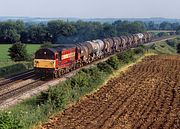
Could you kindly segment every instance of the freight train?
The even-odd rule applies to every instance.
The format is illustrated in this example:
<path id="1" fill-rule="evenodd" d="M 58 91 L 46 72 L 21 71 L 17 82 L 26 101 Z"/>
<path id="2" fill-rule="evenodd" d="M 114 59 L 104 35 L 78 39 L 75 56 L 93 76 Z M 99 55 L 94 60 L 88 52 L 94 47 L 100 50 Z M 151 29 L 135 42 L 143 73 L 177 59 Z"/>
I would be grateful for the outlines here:
<path id="1" fill-rule="evenodd" d="M 48 48 L 42 48 L 38 50 L 35 54 L 34 65 L 35 73 L 39 76 L 44 77 L 48 76 L 52 76 L 53 78 L 57 78 L 64 74 L 82 66 L 86 64 L 88 64 L 98 59 L 104 58 L 117 52 L 121 52 L 126 50 L 130 48 L 137 47 L 137 46 L 151 41 L 152 39 L 152 34 L 147 32 L 143 33 L 141 33 L 125 36 L 116 37 L 99 40 L 86 41 L 81 43 L 67 44 L 61 44 Z"/>

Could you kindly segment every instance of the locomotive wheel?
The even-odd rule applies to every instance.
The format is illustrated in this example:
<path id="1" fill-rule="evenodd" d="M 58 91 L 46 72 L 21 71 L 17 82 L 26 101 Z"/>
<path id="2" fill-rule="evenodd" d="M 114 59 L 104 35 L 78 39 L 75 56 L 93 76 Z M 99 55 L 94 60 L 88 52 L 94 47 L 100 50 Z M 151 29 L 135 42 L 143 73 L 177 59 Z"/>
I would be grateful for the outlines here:
<path id="1" fill-rule="evenodd" d="M 58 73 L 57 70 L 54 74 L 54 78 L 58 78 Z"/>
<path id="2" fill-rule="evenodd" d="M 61 72 L 62 71 L 58 70 L 58 78 L 62 77 L 61 76 Z"/>

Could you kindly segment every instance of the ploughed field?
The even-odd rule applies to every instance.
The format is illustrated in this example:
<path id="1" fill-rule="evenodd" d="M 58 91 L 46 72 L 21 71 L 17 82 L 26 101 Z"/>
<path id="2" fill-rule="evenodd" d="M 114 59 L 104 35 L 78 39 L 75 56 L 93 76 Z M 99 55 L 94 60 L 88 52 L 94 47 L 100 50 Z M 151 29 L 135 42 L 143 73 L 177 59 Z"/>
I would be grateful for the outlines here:
<path id="1" fill-rule="evenodd" d="M 180 56 L 168 56 L 162 55 L 160 56 L 152 56 L 144 58 L 142 62 L 135 65 L 130 68 L 126 73 L 122 73 L 120 76 L 115 78 L 110 81 L 103 87 L 95 93 L 86 97 L 75 105 L 67 109 L 62 113 L 52 118 L 49 122 L 42 125 L 42 128 L 56 128 L 69 129 L 73 128 L 84 129 L 105 129 L 109 128 L 118 129 L 124 129 L 139 128 L 143 129 L 148 128 L 152 128 L 156 129 L 161 128 L 167 129 L 169 128 L 176 129 L 180 129 Z"/>

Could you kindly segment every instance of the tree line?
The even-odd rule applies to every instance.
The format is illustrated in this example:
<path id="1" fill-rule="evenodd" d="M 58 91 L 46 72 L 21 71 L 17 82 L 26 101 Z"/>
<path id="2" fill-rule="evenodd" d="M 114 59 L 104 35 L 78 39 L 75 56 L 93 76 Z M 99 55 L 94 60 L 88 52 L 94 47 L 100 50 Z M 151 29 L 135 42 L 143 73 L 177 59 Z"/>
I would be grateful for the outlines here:
<path id="1" fill-rule="evenodd" d="M 134 22 L 123 21 L 119 20 L 112 23 L 112 24 L 108 23 L 92 22 L 85 22 L 81 21 L 73 22 L 67 22 L 60 20 L 49 21 L 47 24 L 39 23 L 40 24 L 32 23 L 25 23 L 22 21 L 19 20 L 15 21 L 10 21 L 0 22 L 0 43 L 12 43 L 19 42 L 28 43 L 32 43 L 36 44 L 45 42 L 60 43 L 67 43 L 80 42 L 88 40 L 99 39 L 116 36 L 126 35 L 141 32 L 143 32 L 147 30 L 156 30 L 160 29 L 165 30 L 180 30 L 180 27 L 179 23 L 170 23 L 164 22 L 160 24 L 156 24 L 152 22 L 146 23 L 136 21 Z"/>
<path id="2" fill-rule="evenodd" d="M 0 43 L 11 43 L 20 42 L 18 41 L 25 43 L 41 43 L 46 42 L 59 43 L 80 42 L 88 40 L 98 39 L 110 37 L 123 35 L 131 33 L 144 32 L 146 29 L 143 23 L 139 22 L 117 21 L 111 24 L 107 23 L 101 24 L 103 23 L 97 22 L 85 22 L 81 21 L 73 22 L 66 22 L 59 20 L 50 21 L 46 24 L 40 23 L 41 24 L 29 23 L 25 23 L 22 21 L 17 20 L 19 21 L 12 21 L 0 22 Z"/>
<path id="3" fill-rule="evenodd" d="M 151 21 L 147 23 L 145 23 L 146 28 L 149 30 L 177 30 L 178 28 L 179 26 L 180 28 L 180 23 L 176 23 L 164 22 L 157 24 L 159 23 L 153 23 L 155 22 Z"/>

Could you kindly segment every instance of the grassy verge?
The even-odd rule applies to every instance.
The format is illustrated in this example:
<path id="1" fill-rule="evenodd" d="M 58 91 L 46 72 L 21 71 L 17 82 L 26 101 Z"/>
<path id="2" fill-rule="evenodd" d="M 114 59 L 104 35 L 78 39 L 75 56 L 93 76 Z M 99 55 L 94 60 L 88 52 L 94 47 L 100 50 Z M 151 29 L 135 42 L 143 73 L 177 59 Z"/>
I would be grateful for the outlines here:
<path id="1" fill-rule="evenodd" d="M 126 66 L 141 59 L 144 55 L 146 52 L 144 51 L 151 51 L 160 52 L 156 50 L 148 47 L 141 47 L 131 50 L 129 50 L 121 54 L 119 54 L 115 55 L 106 61 L 100 63 L 93 67 L 87 69 L 83 69 L 78 72 L 74 77 L 72 77 L 68 80 L 52 88 L 45 92 L 43 92 L 39 95 L 32 98 L 26 101 L 8 109 L 0 112 L 0 128 L 5 129 L 9 129 L 13 128 L 14 129 L 25 128 L 29 128 L 40 123 L 48 120 L 48 117 L 56 113 L 65 109 L 69 104 L 77 102 L 81 98 L 85 95 L 88 94 L 92 93 L 98 89 L 108 80 L 112 77 L 119 73 L 119 70 L 123 68 L 124 71 L 127 67 L 124 66 Z"/>
<path id="2" fill-rule="evenodd" d="M 175 38 L 177 39 L 167 40 L 169 41 L 158 42 L 154 44 L 150 45 L 147 45 L 143 47 L 149 52 L 151 52 L 159 54 L 177 54 L 177 45 L 180 44 L 180 38 Z"/>

